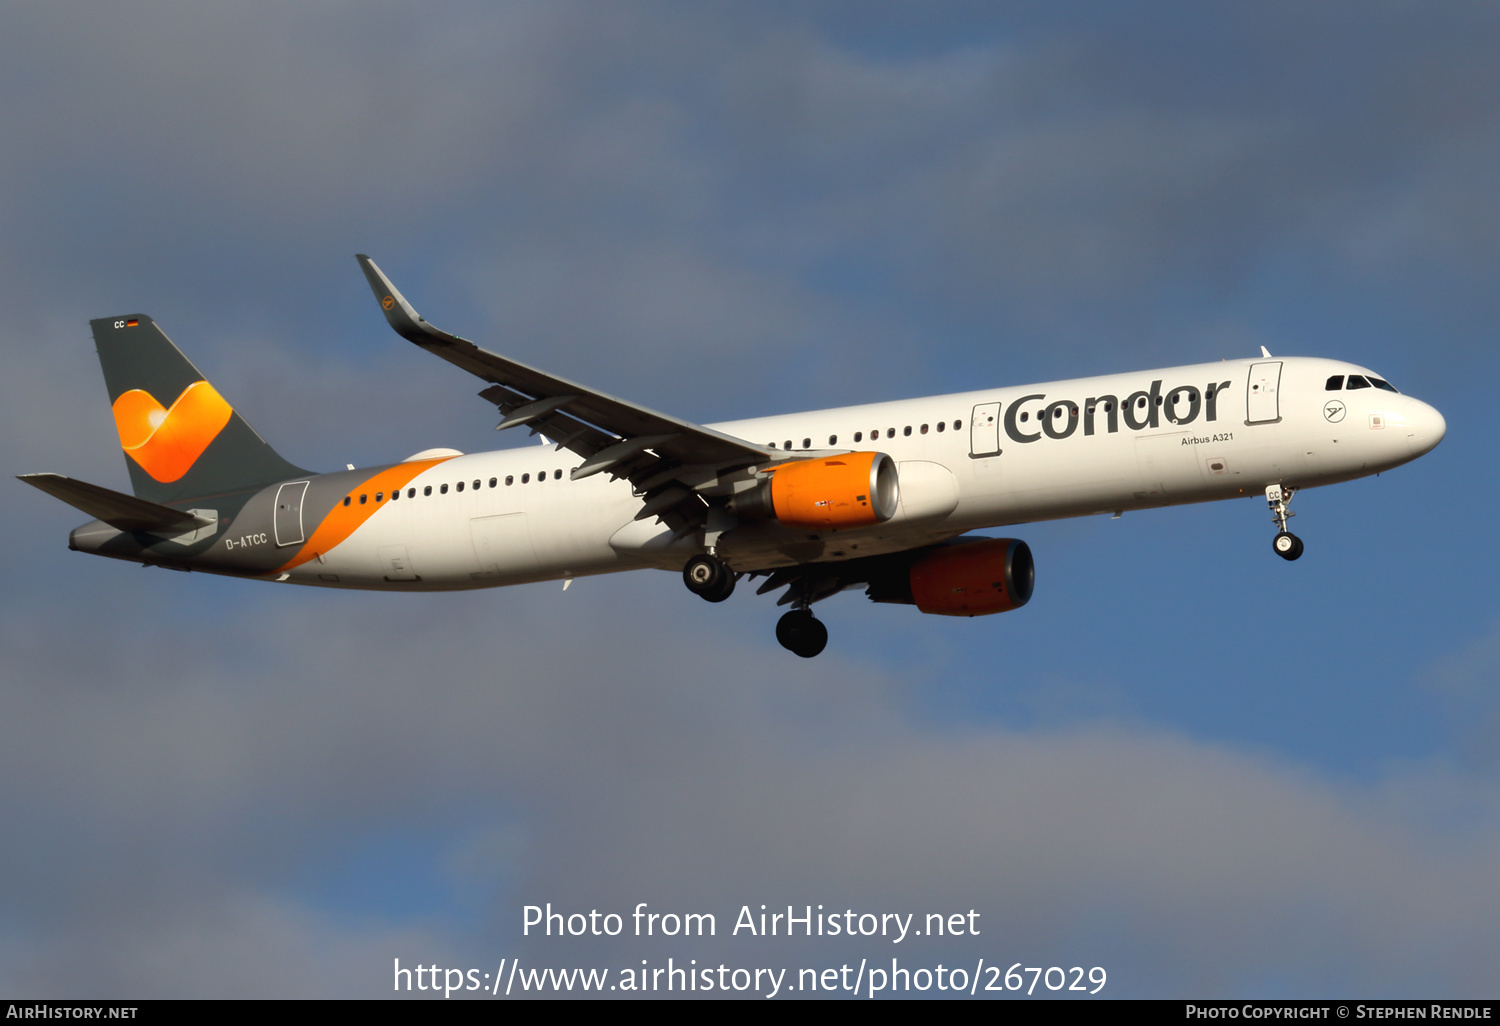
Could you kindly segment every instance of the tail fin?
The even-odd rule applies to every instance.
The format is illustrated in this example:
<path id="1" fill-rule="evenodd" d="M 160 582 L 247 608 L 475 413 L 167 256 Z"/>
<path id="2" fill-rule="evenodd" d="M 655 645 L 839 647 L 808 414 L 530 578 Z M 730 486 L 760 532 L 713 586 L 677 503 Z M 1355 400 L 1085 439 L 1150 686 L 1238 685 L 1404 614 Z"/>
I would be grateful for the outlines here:
<path id="1" fill-rule="evenodd" d="M 254 488 L 307 473 L 282 459 L 234 410 L 150 318 L 143 315 L 97 319 L 90 322 L 135 495 L 152 503 L 171 503 Z"/>

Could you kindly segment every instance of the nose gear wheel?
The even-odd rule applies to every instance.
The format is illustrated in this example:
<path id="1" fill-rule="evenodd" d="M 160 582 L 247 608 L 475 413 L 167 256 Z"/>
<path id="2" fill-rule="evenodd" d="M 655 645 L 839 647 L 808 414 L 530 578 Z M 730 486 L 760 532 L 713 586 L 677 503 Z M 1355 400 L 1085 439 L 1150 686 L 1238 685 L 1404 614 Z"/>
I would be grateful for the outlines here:
<path id="1" fill-rule="evenodd" d="M 1297 559 L 1303 553 L 1303 542 L 1295 535 L 1284 531 L 1277 534 L 1273 541 L 1273 550 L 1280 556 L 1289 561 Z"/>
<path id="2" fill-rule="evenodd" d="M 1291 501 L 1297 490 L 1294 486 L 1275 484 L 1266 487 L 1267 502 L 1279 532 L 1273 540 L 1273 551 L 1284 559 L 1291 561 L 1298 559 L 1303 553 L 1304 547 L 1302 540 L 1285 529 L 1289 518 L 1296 515 L 1288 509 Z"/>

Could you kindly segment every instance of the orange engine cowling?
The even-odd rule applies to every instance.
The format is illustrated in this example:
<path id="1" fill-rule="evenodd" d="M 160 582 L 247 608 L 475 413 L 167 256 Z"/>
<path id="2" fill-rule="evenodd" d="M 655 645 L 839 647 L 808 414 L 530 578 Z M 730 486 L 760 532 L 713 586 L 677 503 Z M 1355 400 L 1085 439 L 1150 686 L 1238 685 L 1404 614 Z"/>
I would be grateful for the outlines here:
<path id="1" fill-rule="evenodd" d="M 859 452 L 839 456 L 790 462 L 771 469 L 771 476 L 753 491 L 736 496 L 729 508 L 747 518 L 770 517 L 791 525 L 828 529 L 855 528 L 885 522 L 895 514 L 900 494 L 895 462 L 883 452 Z"/>
<path id="2" fill-rule="evenodd" d="M 957 616 L 975 616 L 1004 612 L 1024 605 L 1031 598 L 1035 574 L 1032 554 L 1025 542 L 1013 539 L 978 539 L 940 547 L 916 562 L 910 567 L 909 578 L 912 600 L 923 613 Z"/>

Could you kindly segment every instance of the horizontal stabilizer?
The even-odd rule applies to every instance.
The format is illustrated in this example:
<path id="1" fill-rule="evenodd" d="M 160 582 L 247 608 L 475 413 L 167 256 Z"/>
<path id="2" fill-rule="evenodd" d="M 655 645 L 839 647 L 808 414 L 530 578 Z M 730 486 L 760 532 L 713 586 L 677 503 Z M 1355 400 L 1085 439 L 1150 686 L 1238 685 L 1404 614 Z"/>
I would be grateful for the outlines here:
<path id="1" fill-rule="evenodd" d="M 23 481 L 122 531 L 173 532 L 191 531 L 199 525 L 198 518 L 192 513 L 171 508 L 129 495 L 53 473 L 37 473 L 17 476 Z"/>

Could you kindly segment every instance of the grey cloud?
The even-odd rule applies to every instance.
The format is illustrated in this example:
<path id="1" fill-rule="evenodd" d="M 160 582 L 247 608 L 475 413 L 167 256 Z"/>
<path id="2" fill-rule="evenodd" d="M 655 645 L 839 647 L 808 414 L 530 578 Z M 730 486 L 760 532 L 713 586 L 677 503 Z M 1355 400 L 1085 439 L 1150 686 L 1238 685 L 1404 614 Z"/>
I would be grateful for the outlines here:
<path id="1" fill-rule="evenodd" d="M 112 229 L 143 240 L 104 242 L 85 262 L 124 265 L 133 248 L 174 261 L 227 234 L 275 248 L 284 271 L 262 271 L 251 290 L 200 275 L 189 283 L 224 316 L 251 303 L 311 305 L 289 287 L 299 273 L 342 282 L 349 248 L 371 248 L 398 268 L 411 248 L 448 252 L 442 278 L 463 283 L 428 292 L 427 308 L 481 313 L 573 363 L 574 348 L 604 343 L 647 360 L 688 357 L 690 378 L 745 375 L 698 358 L 704 352 L 759 353 L 762 366 L 821 358 L 845 375 L 883 357 L 887 378 L 934 373 L 912 356 L 936 319 L 987 363 L 1031 361 L 1022 344 L 1203 355 L 1202 333 L 1254 288 L 1268 261 L 1297 256 L 1331 289 L 1364 288 L 1425 264 L 1435 270 L 1404 285 L 1451 299 L 1452 281 L 1492 262 L 1487 179 L 1496 84 L 1477 42 L 1495 27 L 1481 9 L 1453 9 L 1411 48 L 1411 14 L 1394 7 L 1341 48 L 1339 15 L 1295 11 L 1187 23 L 1211 42 L 1177 49 L 1131 22 L 1094 30 L 1066 18 L 1021 40 L 962 43 L 899 58 L 876 56 L 800 25 L 706 9 L 684 16 L 654 7 L 521 6 L 453 9 L 445 19 L 333 6 L 272 20 L 243 8 L 155 8 L 63 22 L 32 11 L 9 34 L 16 76 L 46 54 L 32 78 L 37 100 L 11 109 L 9 165 L 30 202 L 7 216 L 17 235 L 56 251 L 58 228 L 98 207 Z M 832 301 L 817 282 L 849 275 L 863 284 L 860 314 Z M 1170 295 L 1196 297 L 1164 323 L 1160 304 Z M 1458 319 L 1476 313 L 1473 296 L 1442 306 Z"/>
<path id="2" fill-rule="evenodd" d="M 1500 767 L 1500 626 L 1492 625 L 1489 630 L 1456 653 L 1441 661 L 1429 670 L 1424 681 L 1429 691 L 1442 703 L 1453 720 L 1462 740 L 1461 753 L 1470 766 L 1492 772 Z"/>
<path id="3" fill-rule="evenodd" d="M 518 945 L 519 904 L 542 900 L 627 911 L 636 900 L 733 914 L 740 903 L 822 902 L 912 910 L 981 908 L 996 946 L 1025 943 L 1060 958 L 1083 947 L 1122 969 L 1119 993 L 1234 992 L 1273 977 L 1291 994 L 1329 991 L 1477 993 L 1487 985 L 1496 911 L 1494 828 L 1433 834 L 1387 791 L 1431 786 L 1420 766 L 1374 788 L 1333 783 L 1265 756 L 1234 752 L 1151 729 L 1107 725 L 1018 733 L 996 724 L 937 729 L 901 713 L 903 680 L 836 651 L 815 667 L 744 647 L 680 602 L 674 582 L 582 580 L 566 597 L 542 587 L 414 604 L 353 596 L 288 596 L 286 608 L 226 606 L 211 614 L 168 611 L 233 586 L 152 589 L 112 621 L 94 616 L 90 647 L 56 655 L 44 623 L 12 629 L 6 659 L 3 815 L 18 828 L 0 860 L 32 881 L 33 897 L 8 913 L 33 951 L 20 982 L 29 992 L 62 990 L 84 956 L 96 979 L 147 993 L 245 993 L 242 964 L 268 993 L 383 993 L 367 966 L 407 955 L 624 958 L 633 947 Z M 365 936 L 338 926 L 297 890 L 301 868 L 324 857 L 324 839 L 391 827 L 456 836 L 448 861 L 459 885 L 505 878 L 486 903 L 482 933 L 376 921 Z M 586 627 L 587 648 L 547 641 L 560 618 Z M 514 824 L 494 836 L 470 831 L 493 818 Z M 211 940 L 187 953 L 184 938 L 204 932 Z M 713 957 L 747 949 L 724 939 Z"/>

